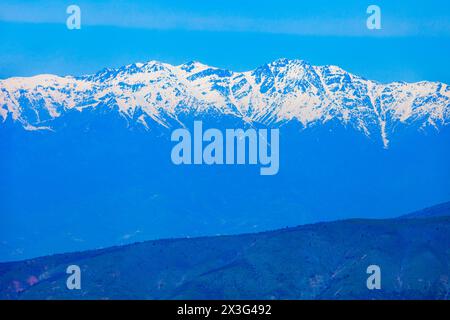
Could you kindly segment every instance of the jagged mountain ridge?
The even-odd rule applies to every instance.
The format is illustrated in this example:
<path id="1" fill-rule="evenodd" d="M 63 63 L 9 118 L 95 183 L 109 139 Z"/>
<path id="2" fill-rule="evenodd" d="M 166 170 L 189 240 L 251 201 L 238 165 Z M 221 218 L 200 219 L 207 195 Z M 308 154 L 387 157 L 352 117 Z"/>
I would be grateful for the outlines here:
<path id="1" fill-rule="evenodd" d="M 437 128 L 450 122 L 450 88 L 446 84 L 426 81 L 414 83 L 396 82 L 383 84 L 351 74 L 336 66 L 314 66 L 302 60 L 280 59 L 247 72 L 237 72 L 211 67 L 194 61 L 177 66 L 155 61 L 131 64 L 120 68 L 103 70 L 95 74 L 78 77 L 45 75 L 23 78 L 16 77 L 0 81 L 0 114 L 4 122 L 9 118 L 19 123 L 27 130 L 52 129 L 52 121 L 63 116 L 69 110 L 82 110 L 101 108 L 115 109 L 132 124 L 142 125 L 147 129 L 156 123 L 165 127 L 177 124 L 183 125 L 179 119 L 180 114 L 198 114 L 209 113 L 235 116 L 248 123 L 256 122 L 268 125 L 278 125 L 296 119 L 304 128 L 336 119 L 343 124 L 351 126 L 367 135 L 381 138 L 385 147 L 388 146 L 390 135 L 398 124 L 415 124 L 417 128 L 432 127 Z"/>
<path id="2" fill-rule="evenodd" d="M 157 240 L 95 250 L 47 256 L 18 262 L 0 263 L 0 299 L 229 299 L 448 299 L 450 291 L 448 280 L 450 256 L 446 245 L 450 239 L 450 215 L 441 215 L 441 205 L 425 209 L 430 214 L 419 219 L 354 219 L 306 225 L 266 232 L 224 236 Z M 367 267 L 373 264 L 380 266 L 382 278 L 382 290 L 370 290 L 366 287 Z M 67 267 L 73 264 L 80 266 L 82 288 L 78 290 L 66 290 Z"/>

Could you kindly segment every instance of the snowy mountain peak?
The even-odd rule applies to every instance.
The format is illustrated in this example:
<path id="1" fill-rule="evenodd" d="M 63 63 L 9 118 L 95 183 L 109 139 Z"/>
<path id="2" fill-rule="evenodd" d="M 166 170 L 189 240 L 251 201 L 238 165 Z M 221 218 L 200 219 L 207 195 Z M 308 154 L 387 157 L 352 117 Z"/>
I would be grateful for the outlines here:
<path id="1" fill-rule="evenodd" d="M 447 84 L 432 82 L 413 83 L 397 82 L 382 84 L 351 74 L 336 66 L 314 66 L 303 60 L 293 60 L 282 58 L 247 72 L 237 72 L 213 67 L 194 61 L 176 66 L 154 60 L 143 63 L 135 63 L 117 68 L 106 68 L 94 74 L 77 77 L 63 77 L 45 74 L 26 78 L 15 77 L 0 81 L 0 117 L 5 121 L 10 118 L 27 129 L 52 129 L 52 121 L 73 109 L 82 112 L 87 109 L 106 108 L 118 110 L 119 115 L 131 120 L 139 113 L 137 124 L 148 128 L 151 123 L 168 127 L 177 120 L 180 113 L 199 115 L 205 112 L 232 115 L 249 122 L 256 122 L 268 125 L 277 125 L 290 121 L 295 121 L 306 127 L 334 121 L 351 126 L 369 136 L 380 137 L 386 147 L 389 142 L 389 137 L 399 124 L 413 125 L 419 128 L 447 125 L 450 119 L 450 90 Z"/>

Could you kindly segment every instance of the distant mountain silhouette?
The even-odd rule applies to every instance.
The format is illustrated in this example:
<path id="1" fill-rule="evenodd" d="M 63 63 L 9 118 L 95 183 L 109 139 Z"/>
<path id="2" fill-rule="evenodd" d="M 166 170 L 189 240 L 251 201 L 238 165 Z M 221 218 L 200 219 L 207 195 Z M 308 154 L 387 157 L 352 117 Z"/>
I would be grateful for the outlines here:
<path id="1" fill-rule="evenodd" d="M 433 217 L 450 216 L 450 202 L 447 202 L 434 206 L 422 209 L 406 215 L 402 216 L 402 218 L 426 218 Z"/>
<path id="2" fill-rule="evenodd" d="M 7 299 L 450 299 L 450 257 L 449 253 L 450 235 L 450 218 L 447 214 L 448 203 L 423 210 L 424 214 L 415 214 L 419 219 L 408 215 L 398 219 L 373 220 L 369 219 L 355 219 L 307 225 L 268 232 L 227 236 L 158 240 L 98 250 L 55 255 L 18 262 L 0 264 L 0 299 Z M 66 290 L 66 267 L 72 264 L 79 265 L 82 271 L 81 290 Z M 382 290 L 367 290 L 367 267 L 374 264 L 381 267 Z"/>

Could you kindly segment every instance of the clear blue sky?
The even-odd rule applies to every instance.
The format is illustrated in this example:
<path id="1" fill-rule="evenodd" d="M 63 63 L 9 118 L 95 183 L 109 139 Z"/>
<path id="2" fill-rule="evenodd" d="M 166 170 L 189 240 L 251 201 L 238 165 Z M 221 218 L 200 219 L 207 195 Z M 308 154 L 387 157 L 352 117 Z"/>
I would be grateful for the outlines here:
<path id="1" fill-rule="evenodd" d="M 251 69 L 280 57 L 305 59 L 315 65 L 334 64 L 354 73 L 383 82 L 398 80 L 409 81 L 429 80 L 450 83 L 450 0 L 405 1 L 401 0 L 305 1 L 230 0 L 218 1 L 211 0 L 179 1 L 14 1 L 2 0 L 0 4 L 0 78 L 48 73 L 81 75 L 94 72 L 105 67 L 119 66 L 138 61 L 157 60 L 177 64 L 192 60 L 198 60 L 207 64 L 239 71 Z M 69 4 L 76 4 L 81 8 L 82 30 L 67 30 L 65 23 L 67 16 L 66 9 Z M 371 4 L 377 4 L 381 9 L 382 29 L 369 31 L 366 27 L 366 8 Z"/>

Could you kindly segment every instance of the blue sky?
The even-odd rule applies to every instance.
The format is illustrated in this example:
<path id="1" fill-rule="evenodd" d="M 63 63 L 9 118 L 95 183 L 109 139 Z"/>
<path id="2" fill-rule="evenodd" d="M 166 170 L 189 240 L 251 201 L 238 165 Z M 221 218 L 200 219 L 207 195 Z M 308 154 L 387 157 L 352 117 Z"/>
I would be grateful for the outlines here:
<path id="1" fill-rule="evenodd" d="M 179 1 L 2 1 L 0 5 L 0 78 L 48 73 L 77 75 L 94 72 L 105 67 L 113 67 L 139 61 L 158 60 L 174 64 L 197 60 L 207 64 L 239 71 L 251 69 L 281 57 L 304 59 L 316 65 L 331 64 L 338 65 L 351 72 L 383 82 L 398 80 L 407 81 L 429 80 L 450 83 L 450 2 L 433 0 L 421 1 L 387 1 L 373 0 L 335 1 L 237 0 L 215 1 L 211 0 Z M 382 30 L 368 30 L 366 26 L 366 8 L 372 3 L 381 7 Z M 66 9 L 69 4 L 76 4 L 81 8 L 82 30 L 67 30 L 65 22 L 67 18 Z"/>

